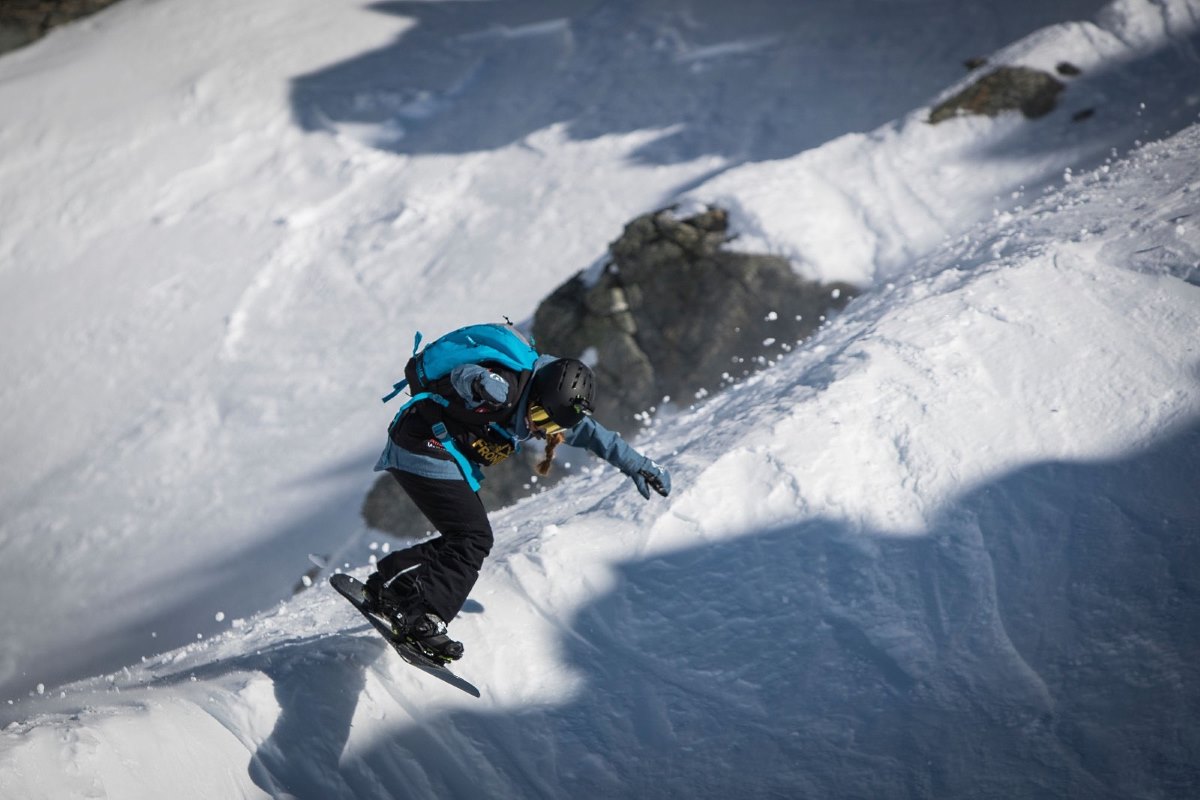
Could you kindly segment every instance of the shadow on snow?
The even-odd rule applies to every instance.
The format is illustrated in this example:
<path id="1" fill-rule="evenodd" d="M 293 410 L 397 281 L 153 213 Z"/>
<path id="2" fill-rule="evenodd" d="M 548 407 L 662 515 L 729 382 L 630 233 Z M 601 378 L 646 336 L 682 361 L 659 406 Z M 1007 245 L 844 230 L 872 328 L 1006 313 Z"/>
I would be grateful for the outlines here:
<path id="1" fill-rule="evenodd" d="M 908 3 L 781 3 L 765 0 L 734 4 L 712 0 L 674 0 L 653 5 L 593 0 L 515 0 L 506 3 L 466 2 L 380 2 L 370 7 L 380 13 L 404 17 L 412 23 L 391 45 L 293 80 L 292 99 L 295 117 L 304 130 L 326 130 L 345 124 L 375 126 L 371 144 L 391 152 L 457 154 L 501 148 L 558 123 L 577 141 L 641 130 L 662 130 L 664 136 L 643 146 L 635 156 L 648 164 L 677 163 L 712 154 L 736 162 L 785 158 L 852 131 L 869 131 L 920 106 L 962 75 L 962 60 L 998 48 L 1044 25 L 1088 17 L 1104 4 L 1101 0 L 1066 0 L 1052 4 L 1028 2 L 1002 12 L 984 2 L 960 3 L 950 42 L 914 55 L 913 41 L 928 42 L 931 19 Z"/>
<path id="2" fill-rule="evenodd" d="M 1046 462 L 1021 469 L 969 492 L 940 515 L 924 537 L 897 538 L 881 531 L 853 532 L 837 521 L 819 519 L 619 566 L 617 586 L 571 619 L 562 646 L 568 665 L 586 678 L 579 696 L 563 705 L 509 713 L 455 712 L 395 734 L 354 757 L 341 755 L 365 665 L 382 649 L 357 644 L 349 657 L 327 653 L 314 642 L 269 670 L 282 711 L 278 726 L 250 764 L 251 774 L 263 789 L 302 798 L 328 797 L 333 785 L 346 797 L 1056 797 L 1188 797 L 1200 789 L 1200 732 L 1193 723 L 1200 699 L 1200 499 L 1200 424 L 1192 424 L 1143 452 L 1119 460 L 1091 463 Z"/>

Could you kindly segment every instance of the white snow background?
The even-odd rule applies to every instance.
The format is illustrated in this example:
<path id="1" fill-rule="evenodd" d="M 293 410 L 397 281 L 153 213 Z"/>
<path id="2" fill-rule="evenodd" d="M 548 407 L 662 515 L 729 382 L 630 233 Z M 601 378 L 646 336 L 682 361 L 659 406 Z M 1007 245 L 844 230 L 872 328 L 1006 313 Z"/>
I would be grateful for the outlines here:
<path id="1" fill-rule="evenodd" d="M 0 798 L 449 797 L 1195 796 L 1195 638 L 1164 636 L 1068 608 L 1094 543 L 1161 538 L 1162 551 L 1108 553 L 1148 586 L 1184 587 L 1161 609 L 1148 588 L 1140 623 L 1163 629 L 1196 616 L 1200 509 L 1200 1 L 990 2 L 377 2 L 354 0 L 126 0 L 0 60 L 0 723 Z M 645 504 L 627 480 L 595 461 L 549 492 L 491 514 L 498 540 L 467 610 L 451 626 L 468 651 L 457 670 L 483 690 L 477 701 L 402 664 L 326 585 L 289 596 L 313 551 L 360 575 L 392 541 L 365 528 L 358 514 L 392 412 L 377 401 L 401 372 L 415 329 L 433 335 L 472 321 L 529 318 L 542 296 L 598 259 L 632 216 L 673 202 L 730 207 L 740 249 L 785 254 L 807 277 L 855 281 L 865 292 L 809 341 L 722 393 L 664 404 L 635 444 L 672 469 L 674 494 Z M 1064 60 L 1079 67 L 1052 114 L 926 122 L 930 106 L 971 81 L 960 62 L 971 55 L 1053 71 Z M 1143 716 L 1177 742 L 1149 769 L 1111 744 L 1083 708 Z M 1100 661 L 1042 659 L 1056 641 L 1103 638 Z M 1111 677 L 1107 700 L 1069 698 L 1082 675 Z M 978 725 L 962 698 L 1002 698 Z M 984 742 L 965 763 L 953 741 Z M 936 577 L 951 562 L 967 588 Z"/>

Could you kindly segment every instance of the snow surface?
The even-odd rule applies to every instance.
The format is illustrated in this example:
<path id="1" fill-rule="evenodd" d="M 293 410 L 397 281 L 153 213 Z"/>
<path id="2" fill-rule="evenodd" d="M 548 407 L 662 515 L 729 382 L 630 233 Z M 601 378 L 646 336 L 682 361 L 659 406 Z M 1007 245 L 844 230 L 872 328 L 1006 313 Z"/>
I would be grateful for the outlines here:
<path id="1" fill-rule="evenodd" d="M 1194 796 L 1196 792 L 1198 681 L 1200 470 L 1200 126 L 1199 2 L 957 3 L 758 3 L 736 13 L 723 3 L 255 3 L 128 0 L 0 61 L 0 360 L 6 380 L 0 391 L 0 637 L 0 797 Z M 672 468 L 676 492 L 644 504 L 624 478 L 592 462 L 547 495 L 492 513 L 498 543 L 455 633 L 468 647 L 459 671 L 483 690 L 477 701 L 405 667 L 327 586 L 284 599 L 315 551 L 359 572 L 389 543 L 363 528 L 357 513 L 390 411 L 379 405 L 416 328 L 428 333 L 502 314 L 527 319 L 543 294 L 595 260 L 631 216 L 670 202 L 728 204 L 745 248 L 784 253 L 812 278 L 853 280 L 867 290 L 813 339 L 718 396 L 662 408 L 636 444 Z M 959 88 L 963 57 L 995 51 L 992 63 L 1081 66 L 1052 116 L 923 122 L 933 103 Z"/>

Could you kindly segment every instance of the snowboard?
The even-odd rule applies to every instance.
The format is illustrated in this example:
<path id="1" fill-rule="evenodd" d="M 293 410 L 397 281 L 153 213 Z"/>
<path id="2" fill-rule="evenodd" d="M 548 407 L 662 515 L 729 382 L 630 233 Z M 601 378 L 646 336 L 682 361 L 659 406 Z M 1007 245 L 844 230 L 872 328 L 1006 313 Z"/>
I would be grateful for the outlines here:
<path id="1" fill-rule="evenodd" d="M 388 620 L 373 613 L 366 608 L 365 585 L 351 576 L 343 573 L 338 573 L 331 576 L 329 581 L 335 590 L 349 601 L 372 625 L 381 634 L 404 661 L 428 674 L 477 698 L 481 696 L 479 689 L 464 679 L 456 675 L 444 665 L 428 657 L 412 644 L 397 639 Z"/>

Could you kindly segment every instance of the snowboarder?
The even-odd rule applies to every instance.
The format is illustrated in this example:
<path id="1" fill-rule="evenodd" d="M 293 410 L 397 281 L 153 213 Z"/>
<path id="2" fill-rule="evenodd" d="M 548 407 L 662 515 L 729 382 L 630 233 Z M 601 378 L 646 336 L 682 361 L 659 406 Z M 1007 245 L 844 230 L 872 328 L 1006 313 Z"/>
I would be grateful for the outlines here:
<path id="1" fill-rule="evenodd" d="M 578 359 L 539 355 L 531 347 L 532 368 L 518 371 L 496 362 L 464 363 L 454 367 L 441 385 L 444 393 L 410 401 L 388 428 L 388 441 L 374 470 L 389 472 L 441 535 L 382 558 L 366 584 L 366 598 L 373 610 L 394 620 L 395 632 L 443 663 L 462 658 L 464 646 L 448 636 L 447 625 L 462 608 L 494 541 L 485 506 L 476 492 L 478 469 L 504 460 L 532 437 L 546 441 L 546 453 L 536 470 L 545 475 L 559 443 L 588 449 L 630 477 L 647 500 L 652 490 L 666 497 L 671 488 L 667 469 L 636 451 L 616 433 L 608 430 L 592 418 L 595 390 L 593 371 Z"/>

